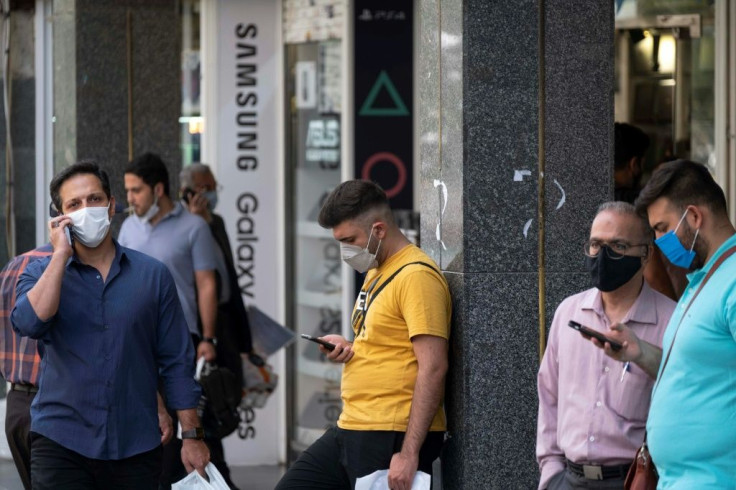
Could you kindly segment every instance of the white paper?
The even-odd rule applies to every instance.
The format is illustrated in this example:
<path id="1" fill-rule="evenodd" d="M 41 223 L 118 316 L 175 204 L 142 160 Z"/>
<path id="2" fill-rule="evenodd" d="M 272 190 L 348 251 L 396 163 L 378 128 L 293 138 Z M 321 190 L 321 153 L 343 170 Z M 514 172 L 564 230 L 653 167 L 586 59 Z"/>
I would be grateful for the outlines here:
<path id="1" fill-rule="evenodd" d="M 355 490 L 389 490 L 388 481 L 388 470 L 379 470 L 371 474 L 357 479 L 356 482 Z M 418 471 L 416 474 L 412 484 L 411 490 L 429 490 L 431 486 L 431 476 L 425 472 Z"/>

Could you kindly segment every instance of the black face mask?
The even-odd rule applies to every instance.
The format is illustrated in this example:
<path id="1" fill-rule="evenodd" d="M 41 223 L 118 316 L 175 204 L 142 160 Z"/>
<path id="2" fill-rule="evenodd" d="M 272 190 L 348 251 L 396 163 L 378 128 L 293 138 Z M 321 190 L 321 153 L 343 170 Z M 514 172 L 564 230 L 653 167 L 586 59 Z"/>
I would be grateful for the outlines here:
<path id="1" fill-rule="evenodd" d="M 614 291 L 628 282 L 642 267 L 641 257 L 635 256 L 623 256 L 619 259 L 610 259 L 609 254 L 616 254 L 608 246 L 604 245 L 595 257 L 585 257 L 586 267 L 591 275 L 592 284 L 601 291 L 606 292 Z"/>

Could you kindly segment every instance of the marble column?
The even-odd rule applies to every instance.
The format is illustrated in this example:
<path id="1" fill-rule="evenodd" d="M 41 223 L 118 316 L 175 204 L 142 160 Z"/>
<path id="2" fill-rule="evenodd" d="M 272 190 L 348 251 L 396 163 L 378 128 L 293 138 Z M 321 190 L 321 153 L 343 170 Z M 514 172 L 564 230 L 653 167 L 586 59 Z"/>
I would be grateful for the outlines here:
<path id="1" fill-rule="evenodd" d="M 443 456 L 444 489 L 481 488 L 535 488 L 538 480 L 535 452 L 537 401 L 536 383 L 540 346 L 540 322 L 547 329 L 557 304 L 569 294 L 590 287 L 583 269 L 582 246 L 597 205 L 612 196 L 614 54 L 613 47 L 614 20 L 613 3 L 607 0 L 520 0 L 513 2 L 478 0 L 420 0 L 420 89 L 422 245 L 442 267 L 453 291 L 454 316 L 446 402 L 450 438 Z"/>
<path id="2" fill-rule="evenodd" d="M 81 159 L 96 159 L 109 174 L 114 196 L 124 203 L 123 168 L 129 160 L 129 136 L 132 136 L 134 157 L 148 150 L 160 154 L 168 167 L 173 191 L 178 189 L 178 175 L 181 165 L 179 117 L 181 113 L 181 21 L 177 0 L 54 0 L 55 125 L 55 166 L 58 170 Z M 129 72 L 132 76 L 131 88 L 128 82 Z M 132 133 L 128 128 L 132 116 Z"/>

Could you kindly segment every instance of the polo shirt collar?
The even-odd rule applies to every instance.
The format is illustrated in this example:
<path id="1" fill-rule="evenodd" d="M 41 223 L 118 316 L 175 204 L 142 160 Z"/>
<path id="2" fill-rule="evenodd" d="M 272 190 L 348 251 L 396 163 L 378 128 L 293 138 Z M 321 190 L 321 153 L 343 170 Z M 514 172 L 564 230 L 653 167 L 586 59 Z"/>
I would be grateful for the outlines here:
<path id="1" fill-rule="evenodd" d="M 631 307 L 622 321 L 625 323 L 630 321 L 642 324 L 657 324 L 658 318 L 656 308 L 653 307 L 656 301 L 654 292 L 647 283 L 643 281 L 642 288 L 639 295 Z M 591 310 L 601 317 L 605 316 L 605 312 L 603 308 L 601 293 L 597 288 L 592 288 L 585 292 L 580 304 L 582 310 Z"/>

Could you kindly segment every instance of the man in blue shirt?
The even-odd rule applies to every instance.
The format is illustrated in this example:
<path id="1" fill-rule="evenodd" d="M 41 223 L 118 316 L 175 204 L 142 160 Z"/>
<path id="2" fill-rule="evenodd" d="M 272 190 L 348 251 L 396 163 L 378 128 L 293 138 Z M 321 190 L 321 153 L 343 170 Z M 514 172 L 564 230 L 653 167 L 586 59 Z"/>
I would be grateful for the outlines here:
<path id="1" fill-rule="evenodd" d="M 161 435 L 159 431 L 156 390 L 159 375 L 170 407 L 176 408 L 186 441 L 180 457 L 188 470 L 203 470 L 210 458 L 195 409 L 201 392 L 193 377 L 193 349 L 171 275 L 162 263 L 115 243 L 108 228 L 115 208 L 107 174 L 92 162 L 82 162 L 64 169 L 51 181 L 51 201 L 62 214 L 49 222 L 49 234 L 54 253 L 29 265 L 18 281 L 16 304 L 11 314 L 12 326 L 19 334 L 37 339 L 42 362 L 39 390 L 31 409 L 31 476 L 33 489 L 107 489 L 118 488 L 157 489 L 161 460 Z"/>
<path id="2" fill-rule="evenodd" d="M 612 326 L 611 337 L 624 342 L 624 348 L 616 353 L 606 346 L 606 353 L 615 358 L 634 362 L 652 375 L 657 374 L 647 425 L 647 441 L 652 458 L 659 472 L 658 488 L 711 490 L 736 487 L 736 252 L 736 232 L 728 217 L 725 195 L 704 165 L 684 160 L 665 163 L 655 171 L 636 202 L 637 209 L 646 215 L 657 237 L 656 243 L 670 263 L 690 271 L 688 284 L 669 323 L 660 349 L 636 337 L 630 329 L 621 325 Z"/>

